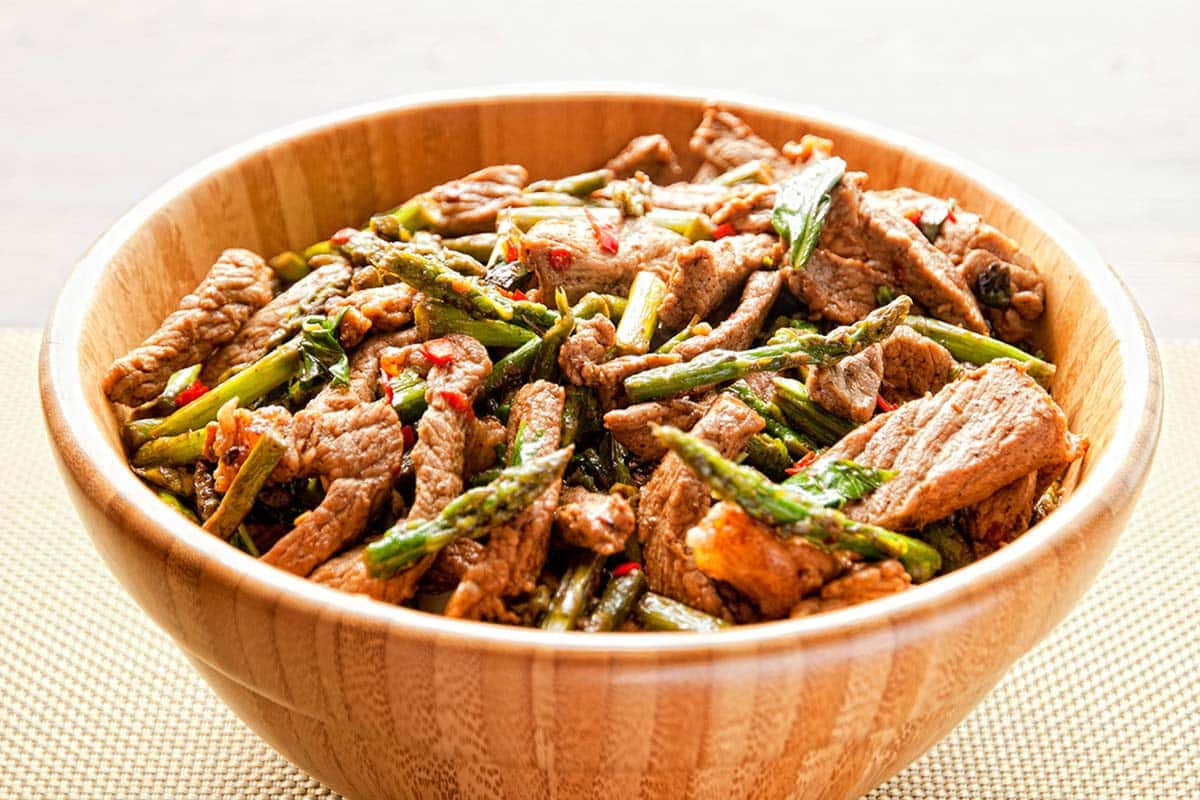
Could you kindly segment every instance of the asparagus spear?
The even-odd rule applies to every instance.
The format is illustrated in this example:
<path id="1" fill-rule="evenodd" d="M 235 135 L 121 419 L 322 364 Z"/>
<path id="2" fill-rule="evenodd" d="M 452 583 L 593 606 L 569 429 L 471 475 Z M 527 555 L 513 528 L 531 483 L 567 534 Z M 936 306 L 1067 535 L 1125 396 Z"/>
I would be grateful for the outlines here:
<path id="1" fill-rule="evenodd" d="M 655 399 L 743 377 L 754 372 L 779 370 L 813 364 L 820 365 L 832 363 L 859 352 L 889 335 L 904 317 L 911 305 L 909 298 L 901 297 L 891 304 L 873 311 L 864 319 L 849 326 L 840 327 L 823 336 L 819 334 L 805 334 L 788 343 L 764 346 L 743 351 L 714 350 L 700 355 L 688 362 L 649 369 L 626 378 L 624 384 L 627 396 L 632 403 Z"/>
<path id="2" fill-rule="evenodd" d="M 158 498 L 165 504 L 192 522 L 198 524 L 199 521 L 194 511 L 187 507 L 177 495 L 170 491 L 164 489 L 157 493 Z"/>
<path id="3" fill-rule="evenodd" d="M 554 631 L 568 631 L 574 629 L 579 618 L 585 609 L 597 582 L 605 557 L 588 551 L 579 551 L 572 556 L 569 566 L 540 625 L 543 630 Z"/>
<path id="4" fill-rule="evenodd" d="M 773 170 L 768 162 L 759 159 L 755 159 L 730 169 L 710 181 L 713 184 L 731 187 L 740 183 L 749 182 L 764 184 L 770 184 L 774 182 Z"/>
<path id="5" fill-rule="evenodd" d="M 414 306 L 414 323 L 425 341 L 452 333 L 461 333 L 474 338 L 486 347 L 518 348 L 531 340 L 537 340 L 537 335 L 528 329 L 517 325 L 493 319 L 478 320 L 455 307 L 427 299 Z"/>
<path id="6" fill-rule="evenodd" d="M 614 630 L 622 625 L 632 612 L 647 585 L 644 572 L 638 566 L 620 575 L 614 575 L 607 584 L 595 608 L 584 623 L 583 629 L 590 632 Z"/>
<path id="7" fill-rule="evenodd" d="M 254 445 L 223 498 L 216 512 L 203 525 L 206 530 L 224 539 L 231 537 L 251 509 L 262 487 L 284 454 L 286 447 L 272 432 L 265 432 Z"/>
<path id="8" fill-rule="evenodd" d="M 739 381 L 730 386 L 731 392 L 762 417 L 765 423 L 765 432 L 783 443 L 793 460 L 798 459 L 818 448 L 814 444 L 788 426 L 780 409 L 775 403 L 766 401 L 757 395 L 749 384 L 744 381 Z"/>
<path id="9" fill-rule="evenodd" d="M 712 328 L 710 324 L 701 321 L 699 316 L 693 316 L 692 320 L 681 330 L 662 343 L 655 351 L 661 353 L 669 353 L 682 343 L 695 336 L 706 335 L 711 332 Z"/>
<path id="10" fill-rule="evenodd" d="M 729 627 L 730 623 L 681 603 L 653 592 L 645 592 L 636 607 L 637 618 L 645 629 L 656 631 L 714 632 Z"/>
<path id="11" fill-rule="evenodd" d="M 698 476 L 707 482 L 717 498 L 738 503 L 748 514 L 768 524 L 774 525 L 781 534 L 803 537 L 819 545 L 851 550 L 872 559 L 897 558 L 917 583 L 935 576 L 942 564 L 936 550 L 923 542 L 867 523 L 860 523 L 836 510 L 811 503 L 787 487 L 775 484 L 754 470 L 730 462 L 702 440 L 671 427 L 659 426 L 654 431 L 660 441 L 683 460 Z"/>
<path id="12" fill-rule="evenodd" d="M 600 415 L 594 392 L 587 388 L 573 385 L 567 387 L 562 426 L 562 442 L 563 446 L 574 443 L 581 434 L 596 429 Z"/>
<path id="13" fill-rule="evenodd" d="M 512 385 L 522 382 L 531 369 L 540 349 L 541 340 L 535 337 L 495 362 L 492 370 L 486 378 L 483 389 L 484 395 L 491 395 Z"/>
<path id="14" fill-rule="evenodd" d="M 584 208 L 568 206 L 531 206 L 508 209 L 508 218 L 523 232 L 539 222 L 550 219 L 587 219 L 586 213 L 590 213 L 599 221 L 615 224 L 620 221 L 620 214 L 616 209 L 600 208 Z M 646 213 L 645 218 L 660 226 L 676 232 L 694 241 L 712 238 L 713 225 L 706 215 L 696 212 L 662 208 L 656 208 Z"/>
<path id="15" fill-rule="evenodd" d="M 575 328 L 575 320 L 564 291 L 560 289 L 556 291 L 556 303 L 561 316 L 549 329 L 542 338 L 531 371 L 531 379 L 536 380 L 554 380 L 559 371 L 558 358 L 560 349 Z"/>
<path id="16" fill-rule="evenodd" d="M 304 277 L 311 271 L 305 258 L 296 252 L 286 251 L 270 259 L 269 264 L 280 278 L 286 282 L 293 283 Z"/>
<path id="17" fill-rule="evenodd" d="M 922 530 L 919 536 L 937 551 L 942 559 L 942 572 L 951 572 L 974 561 L 975 557 L 970 545 L 959 531 L 948 521 L 943 521 L 933 524 Z"/>
<path id="18" fill-rule="evenodd" d="M 1012 359 L 1025 365 L 1028 374 L 1042 385 L 1048 387 L 1057 369 L 1054 365 L 1025 352 L 1010 344 L 940 321 L 923 317 L 909 316 L 904 321 L 909 327 L 944 346 L 957 360 L 978 364 L 983 364 L 1001 358 Z"/>
<path id="19" fill-rule="evenodd" d="M 135 409 L 133 413 L 136 418 L 159 417 L 164 414 L 168 414 L 177 407 L 177 400 L 180 394 L 192 386 L 197 379 L 202 368 L 202 364 L 196 364 L 176 371 L 169 378 L 161 394 L 156 398 Z"/>
<path id="20" fill-rule="evenodd" d="M 142 468 L 166 465 L 178 465 L 191 463 L 202 457 L 207 434 L 205 427 L 185 433 L 153 439 L 139 447 L 131 459 L 131 465 L 136 468 Z"/>
<path id="21" fill-rule="evenodd" d="M 427 407 L 426 396 L 427 384 L 416 371 L 405 369 L 396 376 L 388 379 L 388 384 L 390 392 L 390 403 L 403 423 L 411 423 L 422 415 Z"/>
<path id="22" fill-rule="evenodd" d="M 246 553 L 256 558 L 260 557 L 261 553 L 258 549 L 245 524 L 240 524 L 234 533 L 229 539 L 229 543 Z"/>
<path id="23" fill-rule="evenodd" d="M 194 483 L 191 470 L 181 466 L 159 466 L 144 469 L 134 468 L 134 472 L 145 481 L 166 490 L 180 497 L 188 497 L 194 494 Z"/>
<path id="24" fill-rule="evenodd" d="M 614 174 L 612 170 L 606 168 L 569 176 L 556 180 L 549 180 L 537 181 L 531 184 L 524 190 L 526 194 L 538 192 L 554 192 L 578 196 L 587 195 L 603 187 L 613 180 Z"/>
<path id="25" fill-rule="evenodd" d="M 776 388 L 776 405 L 794 426 L 819 446 L 823 447 L 835 443 L 856 427 L 854 423 L 831 413 L 810 398 L 804 384 L 793 379 L 778 377 L 773 380 Z"/>
<path id="26" fill-rule="evenodd" d="M 598 314 L 602 314 L 612 320 L 619 321 L 625 314 L 628 302 L 627 298 L 621 296 L 588 292 L 572 308 L 572 315 L 578 320 L 585 320 Z"/>
<path id="27" fill-rule="evenodd" d="M 819 332 L 816 325 L 806 320 L 798 319 L 784 319 L 782 323 L 775 327 L 768 338 L 767 343 L 772 345 L 790 342 L 806 334 Z"/>
<path id="28" fill-rule="evenodd" d="M 499 237 L 497 233 L 480 233 L 442 240 L 442 245 L 447 249 L 468 255 L 484 264 L 488 263 L 496 247 Z"/>
<path id="29" fill-rule="evenodd" d="M 779 439 L 764 433 L 758 433 L 751 437 L 747 444 L 746 451 L 746 459 L 750 464 L 763 473 L 775 479 L 783 479 L 786 475 L 786 470 L 791 467 L 795 460 L 789 453 L 785 444 Z"/>
<path id="30" fill-rule="evenodd" d="M 277 348 L 199 397 L 169 415 L 150 430 L 149 435 L 153 438 L 178 434 L 197 429 L 215 418 L 220 408 L 231 399 L 236 397 L 241 405 L 248 405 L 264 396 L 293 377 L 301 366 L 301 351 L 299 337 Z"/>
<path id="31" fill-rule="evenodd" d="M 412 232 L 435 226 L 440 222 L 440 215 L 435 207 L 428 203 L 423 195 L 419 195 L 412 198 L 399 207 L 388 213 L 406 230 Z"/>
<path id="32" fill-rule="evenodd" d="M 648 352 L 651 340 L 657 327 L 659 309 L 667 295 L 667 285 L 660 277 L 651 271 L 646 270 L 637 273 L 630 288 L 626 312 L 616 330 L 615 346 L 620 353 L 626 355 L 640 355 Z"/>
<path id="33" fill-rule="evenodd" d="M 437 552 L 454 540 L 467 536 L 474 538 L 484 535 L 492 526 L 506 522 L 522 511 L 552 483 L 559 479 L 574 450 L 567 447 L 504 470 L 488 485 L 467 491 L 450 502 L 437 517 L 426 521 L 409 523 L 401 522 L 391 528 L 378 540 L 367 546 L 364 555 L 369 572 L 376 577 L 388 577 L 417 561 L 425 555 Z"/>

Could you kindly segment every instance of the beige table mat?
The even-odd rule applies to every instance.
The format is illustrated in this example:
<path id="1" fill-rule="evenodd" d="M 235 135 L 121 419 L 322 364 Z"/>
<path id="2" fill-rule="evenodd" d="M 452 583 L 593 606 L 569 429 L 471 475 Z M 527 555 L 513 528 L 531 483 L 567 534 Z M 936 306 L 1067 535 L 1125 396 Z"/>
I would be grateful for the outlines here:
<path id="1" fill-rule="evenodd" d="M 34 366 L 38 333 L 0 330 L 0 535 L 5 556 L 0 561 L 0 798 L 301 798 L 334 797 L 271 750 L 227 710 L 108 574 L 83 532 L 56 474 L 42 428 Z M 1200 580 L 1191 543 L 1200 538 L 1200 342 L 1168 344 L 1164 349 L 1167 374 L 1167 416 L 1158 458 L 1140 508 L 1093 588 L 1058 630 L 1014 667 L 991 695 L 950 735 L 909 769 L 870 795 L 871 800 L 933 798 L 941 800 L 1074 800 L 1078 798 L 1200 798 Z"/>

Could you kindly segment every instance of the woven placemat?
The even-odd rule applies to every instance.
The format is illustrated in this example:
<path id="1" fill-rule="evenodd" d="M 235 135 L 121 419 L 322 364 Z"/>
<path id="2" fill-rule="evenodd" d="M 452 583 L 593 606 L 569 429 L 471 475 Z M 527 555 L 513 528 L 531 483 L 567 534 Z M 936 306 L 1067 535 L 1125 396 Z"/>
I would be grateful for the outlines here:
<path id="1" fill-rule="evenodd" d="M 35 379 L 36 332 L 0 330 L 0 510 L 5 557 L 0 558 L 0 798 L 327 798 L 335 795 L 278 756 L 228 711 L 108 574 L 80 526 L 55 470 L 40 419 Z M 1183 542 L 1196 537 L 1200 511 L 1200 414 L 1193 399 L 1200 393 L 1200 342 L 1166 345 L 1167 415 L 1158 458 L 1138 511 L 1098 580 L 1070 617 L 1042 644 L 1016 664 L 992 694 L 947 738 L 904 772 L 870 795 L 871 800 L 929 799 L 952 800 L 1074 800 L 1078 798 L 1200 798 L 1200 585 Z"/>

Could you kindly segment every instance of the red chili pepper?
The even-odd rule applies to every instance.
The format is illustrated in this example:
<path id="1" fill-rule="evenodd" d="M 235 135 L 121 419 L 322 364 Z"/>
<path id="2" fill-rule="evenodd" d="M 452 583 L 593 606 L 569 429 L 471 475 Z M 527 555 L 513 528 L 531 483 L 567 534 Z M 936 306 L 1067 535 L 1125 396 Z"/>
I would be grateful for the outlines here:
<path id="1" fill-rule="evenodd" d="M 380 369 L 380 382 L 382 383 L 386 400 L 389 405 L 393 404 L 394 400 L 394 393 L 390 381 L 390 377 L 386 370 Z"/>
<path id="2" fill-rule="evenodd" d="M 946 220 L 952 223 L 956 223 L 957 220 L 952 207 L 947 209 Z"/>
<path id="3" fill-rule="evenodd" d="M 794 475 L 801 472 L 813 463 L 817 458 L 817 453 L 813 450 L 804 455 L 801 459 L 797 460 L 793 465 L 784 471 L 789 475 Z"/>
<path id="4" fill-rule="evenodd" d="M 520 290 L 507 290 L 501 287 L 497 287 L 497 291 L 503 296 L 514 301 L 528 301 L 530 297 Z"/>
<path id="5" fill-rule="evenodd" d="M 731 223 L 726 222 L 719 225 L 712 231 L 712 239 L 717 240 L 735 234 L 736 230 Z"/>
<path id="6" fill-rule="evenodd" d="M 454 362 L 454 355 L 451 346 L 447 343 L 441 340 L 433 340 L 422 344 L 420 348 L 421 354 L 435 366 L 445 366 Z"/>
<path id="7" fill-rule="evenodd" d="M 879 409 L 886 413 L 889 412 L 894 411 L 898 406 L 887 401 L 881 394 L 877 394 L 876 402 Z"/>
<path id="8" fill-rule="evenodd" d="M 619 565 L 612 570 L 612 577 L 617 578 L 624 576 L 642 568 L 641 564 L 637 562 L 626 562 Z"/>
<path id="9" fill-rule="evenodd" d="M 905 216 L 912 224 L 919 226 L 923 214 L 922 210 L 918 209 L 907 213 Z"/>
<path id="10" fill-rule="evenodd" d="M 330 243 L 337 246 L 345 245 L 350 239 L 354 235 L 359 232 L 356 228 L 346 227 L 335 232 L 330 238 Z"/>
<path id="11" fill-rule="evenodd" d="M 511 238 L 505 238 L 503 242 L 503 254 L 506 262 L 516 262 L 519 258 L 519 254 L 517 246 Z"/>
<path id="12" fill-rule="evenodd" d="M 584 211 L 586 217 L 590 223 L 599 245 L 602 250 L 611 254 L 617 254 L 619 250 L 619 241 L 615 229 L 611 224 L 598 222 L 592 214 L 590 210 L 585 208 Z"/>
<path id="13" fill-rule="evenodd" d="M 549 250 L 548 255 L 550 266 L 557 271 L 565 271 L 570 267 L 573 260 L 573 255 L 570 250 L 563 248 L 553 248 Z"/>
<path id="14" fill-rule="evenodd" d="M 411 450 L 415 445 L 417 439 L 415 430 L 412 425 L 404 425 L 401 430 L 403 447 L 405 451 Z"/>
<path id="15" fill-rule="evenodd" d="M 447 404 L 453 410 L 461 414 L 467 414 L 473 411 L 471 402 L 465 394 L 456 390 L 442 390 L 437 393 Z"/>
<path id="16" fill-rule="evenodd" d="M 176 406 L 181 407 L 207 393 L 210 389 L 199 380 L 195 380 L 190 386 L 181 392 L 176 398 Z"/>

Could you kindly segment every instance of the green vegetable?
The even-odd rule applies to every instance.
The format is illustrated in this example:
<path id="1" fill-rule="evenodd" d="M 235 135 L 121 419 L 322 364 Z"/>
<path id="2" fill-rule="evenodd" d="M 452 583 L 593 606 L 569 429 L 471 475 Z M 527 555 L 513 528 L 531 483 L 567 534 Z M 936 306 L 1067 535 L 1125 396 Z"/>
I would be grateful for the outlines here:
<path id="1" fill-rule="evenodd" d="M 946 573 L 954 571 L 975 561 L 975 556 L 970 544 L 963 535 L 948 521 L 942 521 L 928 526 L 920 532 L 920 537 L 938 552 L 942 561 L 942 572 Z"/>
<path id="2" fill-rule="evenodd" d="M 143 468 L 156 466 L 189 464 L 202 457 L 207 434 L 205 427 L 172 436 L 166 436 L 151 440 L 137 449 L 131 459 L 131 465 L 136 468 Z"/>
<path id="3" fill-rule="evenodd" d="M 559 373 L 558 358 L 560 348 L 575 328 L 575 320 L 564 291 L 560 288 L 555 295 L 560 317 L 543 336 L 532 366 L 531 375 L 532 380 L 554 380 Z"/>
<path id="4" fill-rule="evenodd" d="M 1005 358 L 1014 360 L 1024 365 L 1028 374 L 1043 386 L 1048 386 L 1055 373 L 1055 366 L 1004 342 L 937 320 L 921 317 L 909 316 L 903 322 L 919 333 L 941 344 L 958 360 L 981 365 L 997 359 Z"/>
<path id="5" fill-rule="evenodd" d="M 164 489 L 157 493 L 158 498 L 165 504 L 190 521 L 198 524 L 199 520 L 194 511 L 187 507 L 179 497 L 170 491 Z"/>
<path id="6" fill-rule="evenodd" d="M 489 396 L 517 384 L 524 382 L 525 378 L 529 373 L 540 350 L 541 340 L 535 337 L 494 363 L 492 370 L 485 380 L 483 391 L 485 395 Z"/>
<path id="7" fill-rule="evenodd" d="M 747 442 L 746 453 L 747 461 L 758 470 L 775 479 L 781 479 L 786 476 L 786 472 L 794 462 L 784 442 L 765 433 L 757 433 Z"/>
<path id="8" fill-rule="evenodd" d="M 755 159 L 734 167 L 711 180 L 710 183 L 730 187 L 740 183 L 749 182 L 761 184 L 770 184 L 774 182 L 773 170 L 768 162 L 759 159 Z"/>
<path id="9" fill-rule="evenodd" d="M 614 630 L 621 626 L 633 611 L 638 600 L 646 589 L 647 583 L 644 574 L 640 568 L 636 568 L 618 577 L 612 577 L 607 584 L 595 608 L 581 627 L 585 630 L 591 632 Z"/>
<path id="10" fill-rule="evenodd" d="M 855 428 L 855 424 L 830 412 L 811 399 L 804 384 L 793 379 L 778 377 L 773 380 L 776 388 L 775 403 L 785 417 L 800 434 L 819 447 L 829 446 L 838 441 Z"/>
<path id="11" fill-rule="evenodd" d="M 815 162 L 779 184 L 772 214 L 773 227 L 788 247 L 791 265 L 798 269 L 806 265 L 818 242 L 823 222 L 831 204 L 831 193 L 841 180 L 845 172 L 846 164 L 842 159 L 834 157 Z"/>
<path id="12" fill-rule="evenodd" d="M 800 471 L 783 481 L 783 485 L 795 491 L 811 503 L 831 508 L 841 508 L 848 502 L 860 499 L 896 476 L 895 471 L 862 466 L 850 460 L 836 460 L 831 462 L 819 461 Z"/>
<path id="13" fill-rule="evenodd" d="M 287 283 L 293 283 L 303 278 L 311 271 L 305 257 L 293 251 L 286 251 L 270 259 L 269 264 L 279 277 Z"/>
<path id="14" fill-rule="evenodd" d="M 452 333 L 460 333 L 474 338 L 487 347 L 518 348 L 531 340 L 537 340 L 537 335 L 527 328 L 494 319 L 477 319 L 455 307 L 439 302 L 427 299 L 414 306 L 414 323 L 425 341 Z"/>
<path id="15" fill-rule="evenodd" d="M 730 623 L 674 600 L 652 592 L 645 592 L 636 606 L 636 614 L 639 621 L 645 629 L 655 631 L 713 632 L 730 627 Z"/>
<path id="16" fill-rule="evenodd" d="M 615 346 L 620 354 L 628 355 L 633 354 L 640 355 L 648 352 L 651 340 L 657 327 L 658 312 L 667 295 L 667 285 L 659 276 L 648 270 L 637 272 L 629 292 L 627 309 L 616 330 Z"/>
<path id="17" fill-rule="evenodd" d="M 286 447 L 274 434 L 267 432 L 262 435 L 254 445 L 213 515 L 205 521 L 203 528 L 225 540 L 232 536 L 253 506 L 264 484 L 283 456 Z"/>
<path id="18" fill-rule="evenodd" d="M 782 443 L 793 460 L 798 459 L 818 448 L 812 442 L 789 427 L 779 407 L 773 402 L 766 402 L 756 394 L 751 386 L 743 380 L 730 385 L 729 391 L 736 396 L 757 413 L 764 421 L 766 434 Z"/>
<path id="19" fill-rule="evenodd" d="M 578 196 L 587 195 L 607 185 L 613 178 L 613 171 L 606 168 L 569 176 L 553 181 L 538 181 L 531 184 L 523 191 L 527 193 L 536 192 L 554 192 Z"/>
<path id="20" fill-rule="evenodd" d="M 990 307 L 1003 309 L 1009 307 L 1012 298 L 1011 275 L 1009 268 L 1004 262 L 995 261 L 978 276 L 975 286 L 976 293 L 982 303 Z"/>
<path id="21" fill-rule="evenodd" d="M 332 317 L 310 316 L 303 320 L 298 343 L 300 358 L 300 366 L 289 388 L 289 395 L 301 395 L 309 393 L 327 379 L 335 385 L 349 385 L 349 360 L 337 337 L 338 328 L 347 309 L 344 308 Z"/>
<path id="22" fill-rule="evenodd" d="M 415 370 L 405 369 L 395 376 L 388 378 L 388 384 L 391 395 L 391 405 L 403 423 L 410 423 L 420 418 L 427 407 L 426 396 L 427 384 Z"/>
<path id="23" fill-rule="evenodd" d="M 494 232 L 484 232 L 486 233 L 473 234 L 442 240 L 442 245 L 449 250 L 465 254 L 482 263 L 488 263 L 500 237 Z"/>
<path id="24" fill-rule="evenodd" d="M 572 557 L 568 568 L 540 625 L 543 630 L 554 631 L 569 631 L 575 629 L 578 619 L 584 611 L 594 591 L 605 557 L 588 551 L 577 551 Z"/>

